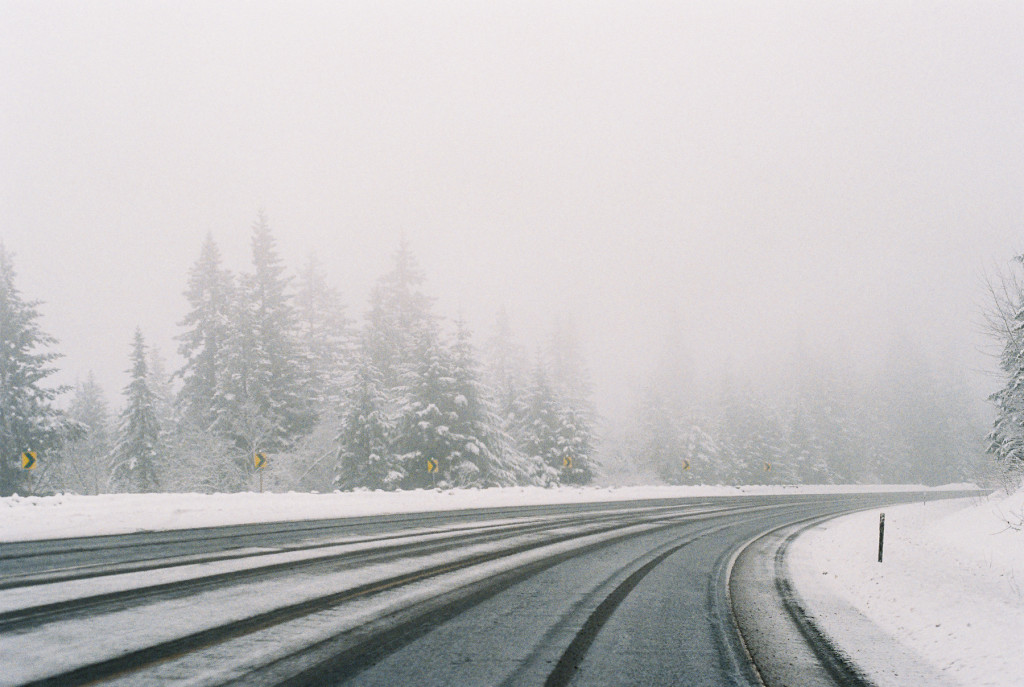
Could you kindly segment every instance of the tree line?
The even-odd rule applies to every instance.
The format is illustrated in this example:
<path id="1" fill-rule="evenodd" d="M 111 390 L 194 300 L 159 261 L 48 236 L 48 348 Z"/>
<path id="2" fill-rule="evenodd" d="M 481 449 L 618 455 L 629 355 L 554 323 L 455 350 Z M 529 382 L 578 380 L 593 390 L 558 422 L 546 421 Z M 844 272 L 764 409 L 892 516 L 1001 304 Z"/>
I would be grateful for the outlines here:
<path id="1" fill-rule="evenodd" d="M 846 370 L 834 360 L 793 373 L 786 388 L 768 390 L 754 378 L 731 369 L 717 379 L 695 381 L 681 355 L 666 358 L 637 389 L 633 411 L 623 418 L 600 418 L 595 411 L 587 372 L 572 326 L 556 319 L 544 346 L 531 355 L 518 342 L 505 312 L 498 311 L 491 335 L 478 345 L 466 322 L 437 315 L 416 256 L 404 240 L 394 252 L 389 270 L 374 283 L 361 321 L 353 319 L 314 256 L 292 275 L 283 263 L 267 219 L 261 214 L 252 226 L 250 270 L 236 274 L 224 266 L 218 244 L 208 235 L 185 280 L 186 315 L 178 322 L 178 363 L 172 371 L 138 329 L 128 343 L 129 378 L 118 411 L 109 409 L 104 391 L 91 373 L 73 387 L 46 385 L 58 359 L 55 340 L 39 328 L 39 302 L 25 299 L 17 288 L 12 257 L 0 246 L 0 494 L 25 493 L 30 478 L 18 459 L 25 450 L 37 451 L 36 490 L 83 493 L 175 491 L 226 492 L 250 490 L 256 485 L 254 455 L 259 451 L 271 459 L 263 475 L 270 489 L 308 491 L 588 484 L 601 472 L 606 481 L 685 484 L 802 483 L 947 483 L 978 478 L 983 435 L 965 381 L 927 365 L 923 357 L 904 346 L 873 374 Z M 993 397 L 999 413 L 987 445 L 1001 470 L 1020 475 L 1024 459 L 1024 291 L 1007 279 L 991 314 L 991 328 L 1003 345 L 1001 363 L 1008 385 Z"/>
<path id="2" fill-rule="evenodd" d="M 965 379 L 935 372 L 918 350 L 897 345 L 877 370 L 852 370 L 805 360 L 803 373 L 793 372 L 782 389 L 738 373 L 701 383 L 666 383 L 667 375 L 656 375 L 641 389 L 632 415 L 617 439 L 618 462 L 627 465 L 644 479 L 676 484 L 782 484 L 919 483 L 935 485 L 976 480 L 983 476 L 983 419 L 972 403 Z"/>
<path id="3" fill-rule="evenodd" d="M 363 488 L 378 489 L 584 484 L 594 479 L 594 415 L 584 367 L 571 337 L 557 325 L 547 346 L 531 361 L 514 339 L 507 317 L 500 313 L 483 361 L 465 321 L 449 322 L 435 313 L 416 258 L 404 240 L 394 255 L 391 269 L 375 283 L 362 327 L 348 317 L 339 293 L 326 282 L 323 269 L 312 256 L 295 278 L 286 271 L 265 215 L 252 225 L 252 270 L 237 275 L 224 266 L 217 243 L 209 235 L 188 275 L 184 294 L 188 307 L 177 338 L 182 366 L 169 374 L 162 358 L 137 329 L 129 345 L 130 380 L 123 392 L 123 407 L 113 418 L 102 389 L 92 374 L 73 387 L 45 385 L 60 355 L 51 349 L 57 342 L 39 328 L 39 302 L 23 299 L 16 285 L 12 258 L 0 244 L 0 409 L 0 494 L 25 493 L 29 476 L 18 460 L 23 451 L 34 450 L 42 457 L 35 482 L 39 490 L 83 492 L 238 491 L 252 489 L 257 451 L 271 457 L 266 479 L 271 488 L 316 491 Z M 58 408 L 57 399 L 70 394 L 66 409 Z"/>

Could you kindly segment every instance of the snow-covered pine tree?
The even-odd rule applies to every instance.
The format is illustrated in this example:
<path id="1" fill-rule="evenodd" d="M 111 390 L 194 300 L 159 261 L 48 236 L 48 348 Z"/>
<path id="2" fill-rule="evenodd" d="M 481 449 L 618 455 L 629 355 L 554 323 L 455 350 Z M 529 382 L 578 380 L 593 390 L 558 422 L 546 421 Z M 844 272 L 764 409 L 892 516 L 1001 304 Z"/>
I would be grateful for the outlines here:
<path id="1" fill-rule="evenodd" d="M 511 432 L 516 425 L 517 417 L 523 412 L 526 391 L 529 385 L 529 371 L 526 353 L 516 342 L 505 308 L 501 308 L 498 313 L 493 335 L 486 344 L 487 374 L 488 384 L 494 393 L 496 410 L 502 421 L 504 431 Z"/>
<path id="2" fill-rule="evenodd" d="M 56 343 L 56 339 L 42 331 L 38 323 L 38 301 L 24 301 L 15 284 L 15 272 L 11 256 L 0 242 L 0 497 L 19 492 L 24 493 L 28 477 L 25 470 L 21 469 L 21 453 L 27 450 L 35 450 L 41 459 L 58 448 L 64 421 L 62 413 L 52 404 L 68 387 L 45 387 L 43 381 L 57 370 L 50 365 L 61 355 L 46 349 Z"/>
<path id="3" fill-rule="evenodd" d="M 569 466 L 563 466 L 560 479 L 563 483 L 574 484 L 589 484 L 595 477 L 593 459 L 594 440 L 591 428 L 593 424 L 591 412 L 581 404 L 570 401 L 561 405 L 557 439 L 563 459 L 569 458 Z"/>
<path id="4" fill-rule="evenodd" d="M 61 447 L 61 468 L 59 481 L 61 489 L 82 494 L 97 494 L 109 491 L 112 477 L 111 453 L 113 448 L 110 417 L 105 397 L 91 371 L 85 381 L 76 385 L 68 410 L 68 417 L 79 429 L 72 438 Z"/>
<path id="5" fill-rule="evenodd" d="M 393 258 L 393 268 L 378 280 L 372 291 L 365 332 L 367 349 L 374 367 L 380 374 L 383 389 L 387 392 L 402 385 L 402 379 L 407 370 L 417 363 L 416 357 L 420 351 L 418 345 L 425 332 L 436 334 L 437 322 L 431 311 L 432 299 L 423 293 L 422 288 L 425 278 L 407 242 L 403 239 Z"/>
<path id="6" fill-rule="evenodd" d="M 179 352 L 186 362 L 176 374 L 182 381 L 176 404 L 182 420 L 202 432 L 208 431 L 216 422 L 219 410 L 223 410 L 224 400 L 218 396 L 223 388 L 222 371 L 226 345 L 232 330 L 230 319 L 234 294 L 233 276 L 221 266 L 221 254 L 211 235 L 207 235 L 198 260 L 190 271 L 185 295 L 191 310 L 179 324 L 187 329 L 178 336 L 180 343 Z"/>
<path id="7" fill-rule="evenodd" d="M 124 389 L 126 405 L 121 414 L 118 439 L 113 452 L 114 458 L 113 472 L 116 480 L 126 490 L 132 492 L 156 492 L 159 487 L 158 471 L 160 428 L 155 408 L 155 398 L 149 386 L 146 353 L 147 349 L 141 330 L 136 329 L 132 345 L 131 356 L 130 382 Z"/>
<path id="8" fill-rule="evenodd" d="M 406 477 L 402 484 L 403 488 L 417 488 L 455 485 L 459 477 L 473 477 L 480 471 L 471 463 L 455 462 L 461 455 L 460 437 L 453 433 L 452 426 L 458 419 L 454 371 L 451 353 L 438 332 L 423 328 L 417 334 L 415 363 L 405 369 L 400 390 L 400 403 L 397 409 L 397 435 L 394 446 L 400 454 Z M 438 467 L 435 473 L 427 471 L 430 460 Z"/>
<path id="9" fill-rule="evenodd" d="M 298 336 L 306 364 L 305 377 L 311 404 L 322 409 L 326 406 L 337 408 L 340 403 L 352 372 L 353 340 L 350 321 L 346 318 L 344 306 L 338 291 L 327 284 L 316 256 L 311 254 L 307 263 L 300 276 L 296 301 Z"/>
<path id="10" fill-rule="evenodd" d="M 343 489 L 363 488 L 396 490 L 406 477 L 404 468 L 393 455 L 391 447 L 395 432 L 394 424 L 387 412 L 387 402 L 381 387 L 380 373 L 375 369 L 371 355 L 362 347 L 357 353 L 353 380 L 337 441 L 339 446 L 338 452 L 336 486 Z"/>
<path id="11" fill-rule="evenodd" d="M 456 467 L 455 476 L 457 486 L 507 486 L 530 483 L 540 466 L 528 460 L 516 450 L 509 435 L 504 431 L 502 419 L 496 412 L 491 390 L 480 380 L 479 367 L 471 339 L 471 333 L 462 319 L 456 321 L 456 336 L 452 351 L 455 400 L 457 419 L 452 425 L 451 430 L 462 446 L 452 458 L 456 466 L 464 464 L 463 470 Z"/>
<path id="12" fill-rule="evenodd" d="M 219 359 L 220 377 L 216 394 L 214 430 L 235 442 L 242 465 L 251 466 L 251 455 L 255 450 L 284 451 L 298 438 L 312 429 L 314 419 L 309 397 L 304 386 L 305 361 L 296 334 L 296 315 L 290 296 L 290 278 L 286 276 L 265 216 L 261 213 L 253 226 L 252 243 L 254 273 L 242 275 L 230 309 L 230 329 Z"/>
<path id="13" fill-rule="evenodd" d="M 596 413 L 591 401 L 591 386 L 588 372 L 583 362 L 574 328 L 569 320 L 557 319 L 547 349 L 552 385 L 558 400 L 559 414 L 558 440 L 562 454 L 563 469 L 560 474 L 562 482 L 578 484 L 590 483 L 594 476 L 592 457 L 594 445 L 593 429 Z M 570 467 L 564 467 L 567 458 Z"/>
<path id="14" fill-rule="evenodd" d="M 989 284 L 993 299 L 986 314 L 989 332 L 1001 345 L 999 364 L 1003 377 L 1003 387 L 989 397 L 996 409 L 996 416 L 987 439 L 987 451 L 995 460 L 998 476 L 1011 490 L 1019 487 L 1024 477 L 1024 286 L 1021 282 L 1019 269 L 1001 278 L 1000 284 Z M 1017 266 L 1024 264 L 1024 254 L 1013 259 Z"/>
<path id="15" fill-rule="evenodd" d="M 154 398 L 154 408 L 161 430 L 161 435 L 167 435 L 172 432 L 176 423 L 174 404 L 175 398 L 171 378 L 166 369 L 166 364 L 159 350 L 154 346 L 149 346 L 147 359 L 148 377 L 147 381 Z"/>
<path id="16" fill-rule="evenodd" d="M 564 465 L 563 447 L 560 441 L 561 419 L 561 408 L 558 397 L 548 380 L 547 374 L 542 361 L 538 360 L 534 370 L 532 383 L 527 396 L 525 410 L 521 418 L 518 434 L 523 440 L 520 449 L 525 456 L 536 461 L 543 466 L 543 470 L 537 477 L 538 482 L 545 485 L 555 484 L 560 480 Z"/>
<path id="17" fill-rule="evenodd" d="M 300 436 L 311 431 L 314 420 L 309 398 L 304 388 L 304 373 L 307 363 L 297 337 L 297 317 L 290 290 L 291 278 L 286 275 L 265 215 L 261 212 L 253 228 L 252 244 L 254 273 L 246 280 L 247 296 L 251 310 L 256 350 L 255 387 L 250 389 L 250 397 L 262 413 L 273 421 L 272 445 L 266 448 L 287 447 Z"/>
<path id="18" fill-rule="evenodd" d="M 699 414 L 691 418 L 684 432 L 684 458 L 690 462 L 693 477 L 689 477 L 686 479 L 702 483 L 713 481 L 715 466 L 719 463 L 718 459 L 719 447 L 717 442 L 706 428 L 712 427 L 709 419 Z"/>

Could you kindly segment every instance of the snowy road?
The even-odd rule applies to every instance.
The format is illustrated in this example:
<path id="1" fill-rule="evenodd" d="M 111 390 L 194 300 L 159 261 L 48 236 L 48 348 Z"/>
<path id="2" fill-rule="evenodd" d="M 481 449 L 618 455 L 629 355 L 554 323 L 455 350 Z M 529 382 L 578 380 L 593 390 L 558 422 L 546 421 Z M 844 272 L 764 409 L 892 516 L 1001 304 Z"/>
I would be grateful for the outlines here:
<path id="1" fill-rule="evenodd" d="M 743 546 L 767 531 L 846 511 L 917 498 L 909 493 L 847 495 L 749 496 L 501 508 L 247 526 L 5 544 L 0 552 L 0 685 L 162 684 L 219 685 L 229 684 L 496 685 L 630 684 L 746 685 L 758 682 L 734 623 L 728 584 L 732 561 Z"/>

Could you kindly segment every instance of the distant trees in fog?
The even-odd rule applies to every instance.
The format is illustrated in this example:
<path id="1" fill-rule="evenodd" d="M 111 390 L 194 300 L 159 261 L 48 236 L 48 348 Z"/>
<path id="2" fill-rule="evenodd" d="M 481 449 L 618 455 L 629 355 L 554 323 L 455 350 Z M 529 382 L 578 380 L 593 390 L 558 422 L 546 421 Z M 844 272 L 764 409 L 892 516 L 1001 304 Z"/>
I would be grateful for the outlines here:
<path id="1" fill-rule="evenodd" d="M 619 453 L 633 456 L 634 473 L 652 473 L 667 482 L 676 484 L 911 483 L 940 484 L 976 479 L 979 475 L 982 431 L 968 392 L 951 374 L 935 374 L 912 349 L 893 352 L 888 362 L 872 372 L 845 372 L 829 368 L 809 369 L 789 380 L 785 388 L 766 390 L 758 381 L 734 375 L 697 385 L 669 386 L 654 378 L 640 392 L 633 416 L 620 440 Z"/>
<path id="2" fill-rule="evenodd" d="M 37 303 L 20 298 L 10 256 L 0 248 L 0 493 L 24 492 L 29 478 L 18 461 L 29 448 L 42 456 L 35 482 L 37 489 L 97 493 L 109 491 L 241 491 L 256 484 L 253 457 L 257 450 L 270 456 L 265 483 L 274 490 L 389 489 L 586 484 L 602 473 L 608 480 L 692 483 L 952 482 L 975 477 L 981 440 L 965 386 L 904 348 L 873 372 L 855 374 L 832 365 L 811 366 L 782 389 L 770 389 L 734 370 L 697 383 L 677 360 L 666 360 L 637 391 L 636 407 L 628 418 L 605 418 L 603 424 L 617 426 L 600 446 L 590 383 L 572 326 L 556 321 L 544 346 L 531 353 L 518 343 L 505 311 L 498 311 L 492 332 L 478 346 L 467 324 L 435 314 L 417 258 L 404 240 L 374 287 L 362 322 L 349 317 L 340 294 L 328 284 L 321 266 L 313 257 L 293 277 L 283 265 L 267 219 L 261 213 L 251 230 L 251 271 L 238 274 L 225 267 L 213 237 L 207 237 L 184 281 L 187 309 L 177 339 L 181 365 L 171 374 L 138 330 L 130 344 L 130 381 L 124 390 L 122 411 L 112 414 L 93 375 L 75 387 L 64 412 L 55 403 L 68 389 L 45 386 L 58 355 L 49 349 L 57 342 L 38 329 Z M 1024 455 L 1024 291 L 1004 285 L 991 323 L 1004 344 L 1002 365 L 1008 385 L 993 397 L 1000 410 L 988 446 L 1001 466 L 1022 470 Z"/>

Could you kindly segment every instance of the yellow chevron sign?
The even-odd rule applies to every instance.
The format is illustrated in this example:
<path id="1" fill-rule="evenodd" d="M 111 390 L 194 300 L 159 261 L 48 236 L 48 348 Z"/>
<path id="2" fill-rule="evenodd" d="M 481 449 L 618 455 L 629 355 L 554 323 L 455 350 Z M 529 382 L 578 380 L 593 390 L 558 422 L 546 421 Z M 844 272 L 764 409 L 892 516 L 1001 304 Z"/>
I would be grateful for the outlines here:
<path id="1" fill-rule="evenodd" d="M 34 470 L 37 466 L 37 453 L 33 451 L 27 451 L 21 454 L 22 462 L 22 468 L 28 470 Z"/>
<path id="2" fill-rule="evenodd" d="M 689 461 L 685 459 L 683 459 L 682 464 L 682 469 L 685 471 L 690 469 L 691 465 Z"/>
<path id="3" fill-rule="evenodd" d="M 432 473 L 439 471 L 439 466 L 437 461 L 433 459 L 427 459 L 427 472 Z"/>
<path id="4" fill-rule="evenodd" d="M 573 460 L 571 456 L 565 456 L 563 460 L 563 467 L 566 468 L 572 468 L 573 466 Z"/>
<path id="5" fill-rule="evenodd" d="M 267 458 L 265 454 L 261 452 L 256 452 L 254 455 L 254 465 L 256 469 L 262 469 L 266 467 L 267 463 Z"/>
<path id="6" fill-rule="evenodd" d="M 764 471 L 771 471 L 772 467 L 771 464 L 766 461 L 763 463 Z"/>

